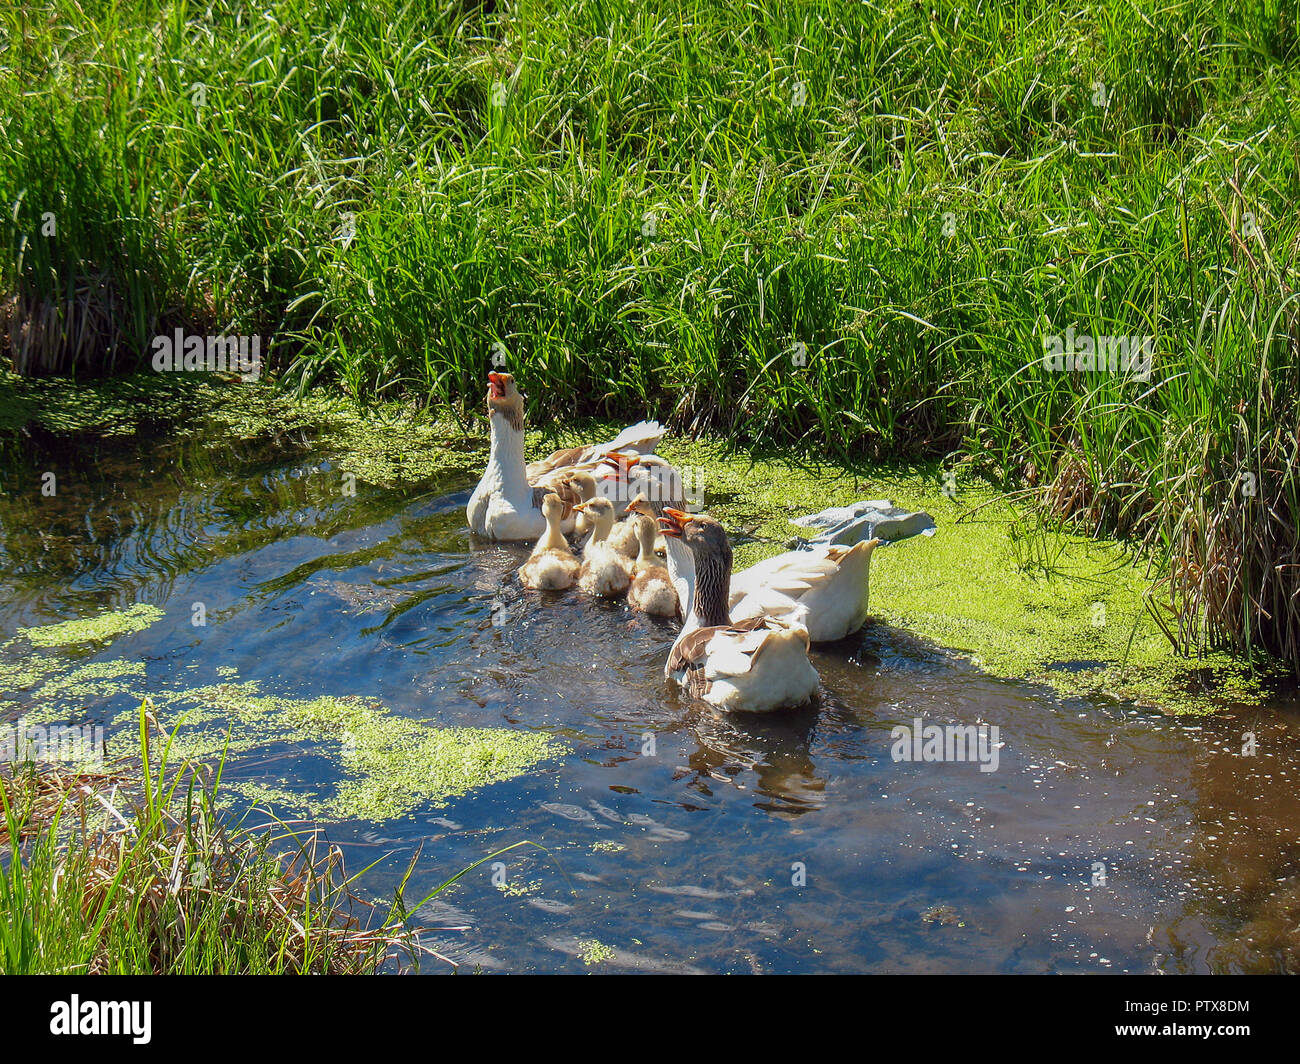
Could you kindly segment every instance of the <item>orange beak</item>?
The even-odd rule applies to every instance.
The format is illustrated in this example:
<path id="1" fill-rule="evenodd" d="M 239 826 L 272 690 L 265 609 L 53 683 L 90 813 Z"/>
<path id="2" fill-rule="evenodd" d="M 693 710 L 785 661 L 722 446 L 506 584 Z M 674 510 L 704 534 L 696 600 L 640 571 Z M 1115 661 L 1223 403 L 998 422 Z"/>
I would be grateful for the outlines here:
<path id="1" fill-rule="evenodd" d="M 685 524 L 694 519 L 692 515 L 670 508 L 665 508 L 663 514 L 658 519 L 660 533 L 666 537 L 681 538 Z"/>
<path id="2" fill-rule="evenodd" d="M 612 452 L 602 458 L 602 463 L 613 466 L 617 475 L 626 478 L 628 471 L 640 461 L 640 456 L 624 454 L 620 452 Z"/>

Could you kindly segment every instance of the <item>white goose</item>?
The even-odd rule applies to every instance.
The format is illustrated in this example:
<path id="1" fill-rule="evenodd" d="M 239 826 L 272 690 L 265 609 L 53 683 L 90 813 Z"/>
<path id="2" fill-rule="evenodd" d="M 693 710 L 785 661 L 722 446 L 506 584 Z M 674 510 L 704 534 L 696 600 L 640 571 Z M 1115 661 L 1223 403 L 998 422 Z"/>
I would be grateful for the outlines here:
<path id="1" fill-rule="evenodd" d="M 624 449 L 636 454 L 651 452 L 665 431 L 655 422 L 643 422 L 629 428 L 609 443 L 559 450 L 529 467 L 524 461 L 524 400 L 511 374 L 491 372 L 489 376 L 488 403 L 491 443 L 488 465 L 467 506 L 468 524 L 473 533 L 495 540 L 533 540 L 542 535 L 547 525 L 540 509 L 545 490 L 558 488 L 564 473 L 595 466 L 605 455 Z M 572 528 L 572 514 L 564 522 Z"/>
<path id="2" fill-rule="evenodd" d="M 731 548 L 723 527 L 711 518 L 667 508 L 658 520 L 665 539 L 669 574 L 677 590 L 686 622 L 669 654 L 665 675 L 676 680 L 688 693 L 721 709 L 757 713 L 804 705 L 814 697 L 820 680 L 808 657 L 809 635 L 803 627 L 775 618 L 757 616 L 733 625 L 727 612 L 726 595 L 731 565 Z"/>
<path id="3" fill-rule="evenodd" d="M 870 560 L 879 539 L 871 539 L 850 546 L 824 545 L 805 550 L 789 551 L 765 560 L 732 575 L 728 599 L 731 618 L 737 621 L 763 616 L 803 623 L 812 643 L 840 640 L 859 630 L 868 616 Z"/>
<path id="4" fill-rule="evenodd" d="M 686 501 L 682 476 L 669 462 L 655 454 L 634 452 L 628 448 L 603 456 L 599 462 L 599 472 L 605 474 L 599 485 L 600 494 L 614 502 L 616 515 L 624 514 L 630 502 L 639 496 L 651 503 L 657 515 L 666 507 L 684 509 Z"/>

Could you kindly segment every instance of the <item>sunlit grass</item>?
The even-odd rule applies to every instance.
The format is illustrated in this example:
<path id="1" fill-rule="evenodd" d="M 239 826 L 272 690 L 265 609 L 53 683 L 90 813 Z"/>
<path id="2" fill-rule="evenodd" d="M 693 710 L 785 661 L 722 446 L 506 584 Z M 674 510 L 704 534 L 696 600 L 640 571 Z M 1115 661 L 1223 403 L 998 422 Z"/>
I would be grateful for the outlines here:
<path id="1" fill-rule="evenodd" d="M 172 742 L 142 706 L 139 758 L 107 766 L 63 766 L 17 761 L 0 774 L 0 974 L 367 974 L 385 970 L 417 970 L 428 958 L 454 963 L 422 943 L 410 916 L 477 866 L 527 842 L 497 851 L 447 879 L 417 904 L 408 906 L 403 892 L 419 857 L 413 859 L 387 907 L 364 901 L 353 889 L 369 867 L 347 875 L 339 849 L 325 845 L 317 831 L 280 824 L 251 828 L 219 800 L 222 765 L 200 766 L 172 757 Z"/>

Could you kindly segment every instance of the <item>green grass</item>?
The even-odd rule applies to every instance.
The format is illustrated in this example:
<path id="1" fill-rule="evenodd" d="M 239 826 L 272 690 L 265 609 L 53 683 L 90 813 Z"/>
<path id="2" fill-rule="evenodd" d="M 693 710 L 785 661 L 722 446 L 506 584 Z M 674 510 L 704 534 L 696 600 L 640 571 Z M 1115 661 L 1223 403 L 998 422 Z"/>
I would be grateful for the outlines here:
<path id="1" fill-rule="evenodd" d="M 1035 3 L 848 3 L 841 0 L 463 3 L 313 0 L 180 2 L 44 0 L 0 15 L 1 291 L 9 354 L 26 372 L 122 369 L 139 362 L 154 334 L 174 328 L 264 336 L 263 349 L 295 388 L 338 387 L 361 400 L 401 397 L 456 411 L 478 403 L 494 344 L 530 392 L 532 416 L 656 416 L 755 443 L 794 446 L 843 458 L 952 456 L 1013 489 L 1031 488 L 1046 512 L 1087 531 L 1116 531 L 1144 542 L 1162 574 L 1154 601 L 1180 650 L 1262 647 L 1300 666 L 1297 248 L 1300 244 L 1300 33 L 1292 0 L 1102 0 L 1053 11 Z M 1076 333 L 1155 337 L 1151 381 L 1042 371 L 1044 336 Z"/>
<path id="2" fill-rule="evenodd" d="M 316 831 L 249 828 L 219 797 L 223 761 L 208 767 L 173 757 L 172 742 L 142 706 L 139 756 L 104 767 L 61 767 L 19 760 L 0 775 L 0 974 L 373 974 L 387 966 L 417 971 L 425 956 L 448 959 L 421 945 L 408 917 L 477 866 L 527 841 L 493 853 L 446 880 L 420 902 L 408 908 L 403 891 L 419 857 L 414 858 L 387 908 L 363 901 L 352 889 L 368 868 L 347 876 L 339 850 L 325 845 Z"/>

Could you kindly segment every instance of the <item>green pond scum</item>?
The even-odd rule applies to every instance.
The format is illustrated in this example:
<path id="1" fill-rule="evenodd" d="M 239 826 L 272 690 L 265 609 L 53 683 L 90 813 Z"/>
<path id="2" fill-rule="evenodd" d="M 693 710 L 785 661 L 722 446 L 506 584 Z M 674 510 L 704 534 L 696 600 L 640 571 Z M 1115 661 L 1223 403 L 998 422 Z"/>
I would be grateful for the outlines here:
<path id="1" fill-rule="evenodd" d="M 147 603 L 137 603 L 125 609 L 104 613 L 93 617 L 73 620 L 45 626 L 19 629 L 18 634 L 28 640 L 33 646 L 46 648 L 74 646 L 79 644 L 107 642 L 122 635 L 144 630 L 163 616 L 163 611 Z"/>
<path id="2" fill-rule="evenodd" d="M 927 511 L 936 521 L 935 535 L 912 537 L 874 552 L 871 569 L 871 617 L 962 654 L 991 675 L 1045 684 L 1063 697 L 1099 695 L 1180 714 L 1203 714 L 1231 704 L 1258 704 L 1271 680 L 1281 678 L 1285 670 L 1273 661 L 1248 662 L 1220 652 L 1195 660 L 1177 656 L 1148 607 L 1147 593 L 1157 575 L 1123 544 L 1049 528 L 1034 514 L 1006 500 L 985 482 L 955 475 L 950 495 L 942 490 L 944 470 L 938 462 L 915 465 L 874 465 L 867 473 L 795 455 L 756 458 L 731 452 L 717 442 L 669 439 L 658 450 L 680 467 L 695 466 L 702 472 L 706 508 L 732 532 L 737 570 L 780 552 L 800 529 L 788 523 L 792 517 L 863 499 L 888 499 L 905 509 Z"/>
<path id="3" fill-rule="evenodd" d="M 614 949 L 594 939 L 583 940 L 578 943 L 578 953 L 585 965 L 592 966 L 613 958 L 616 954 Z"/>
<path id="4" fill-rule="evenodd" d="M 139 700 L 147 698 L 162 727 L 171 735 L 169 759 L 215 764 L 224 757 L 231 766 L 255 751 L 265 755 L 305 746 L 334 765 L 340 777 L 331 792 L 295 786 L 287 777 L 268 782 L 229 778 L 222 789 L 280 815 L 308 817 L 321 822 L 349 820 L 385 821 L 403 817 L 423 808 L 437 807 L 489 785 L 519 776 L 564 753 L 564 744 L 548 735 L 502 728 L 440 728 L 390 714 L 382 704 L 354 697 L 295 698 L 261 693 L 256 684 L 230 682 L 178 690 L 149 690 L 142 663 L 117 660 L 58 670 L 59 662 L 41 673 L 31 706 L 20 711 L 26 724 L 74 723 L 84 715 L 87 704 L 121 696 L 122 708 L 108 719 L 108 757 L 129 756 L 137 738 Z M 27 674 L 0 671 L 0 693 L 12 698 L 11 676 Z"/>
<path id="5" fill-rule="evenodd" d="M 453 421 L 420 416 L 408 403 L 374 403 L 363 407 L 343 397 L 316 392 L 297 397 L 267 381 L 228 381 L 210 374 L 139 374 L 106 380 L 55 378 L 33 380 L 0 370 L 0 443 L 12 442 L 36 430 L 58 437 L 127 438 L 161 428 L 184 429 L 181 438 L 259 440 L 336 459 L 340 473 L 352 473 L 358 481 L 386 488 L 418 486 L 440 477 L 468 473 L 479 461 L 471 436 Z"/>
<path id="6" fill-rule="evenodd" d="M 128 755 L 136 747 L 139 703 L 146 697 L 172 739 L 169 757 L 210 763 L 294 744 L 306 744 L 335 765 L 341 777 L 331 793 L 292 789 L 283 778 L 274 784 L 233 779 L 228 791 L 282 815 L 310 817 L 319 821 L 395 819 L 520 775 L 564 753 L 564 744 L 548 735 L 502 728 L 439 728 L 391 714 L 382 704 L 355 697 L 296 698 L 263 693 L 253 682 L 236 683 L 234 668 L 220 668 L 224 682 L 191 688 L 150 689 L 143 662 L 118 658 L 94 661 L 34 653 L 11 657 L 17 639 L 0 647 L 0 707 L 21 699 L 20 715 L 27 724 L 79 723 L 110 702 L 125 706 L 108 719 L 109 757 Z M 60 648 L 107 641 L 149 626 L 164 615 L 158 608 L 139 603 L 127 609 L 54 625 L 19 630 L 19 638 L 41 648 Z"/>
<path id="7" fill-rule="evenodd" d="M 150 695 L 163 727 L 175 731 L 172 756 L 207 762 L 244 756 L 256 749 L 265 755 L 289 744 L 331 761 L 340 775 L 332 790 L 293 789 L 283 777 L 272 784 L 232 779 L 233 791 L 283 816 L 302 816 L 322 822 L 352 820 L 387 821 L 407 816 L 420 809 L 438 807 L 481 788 L 522 775 L 563 754 L 565 745 L 548 735 L 502 728 L 442 728 L 391 714 L 381 703 L 356 697 L 323 696 L 311 699 L 265 694 L 253 682 L 227 683 Z M 129 709 L 113 721 L 113 734 L 129 735 L 132 713 Z"/>

